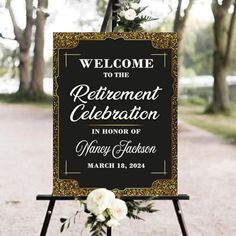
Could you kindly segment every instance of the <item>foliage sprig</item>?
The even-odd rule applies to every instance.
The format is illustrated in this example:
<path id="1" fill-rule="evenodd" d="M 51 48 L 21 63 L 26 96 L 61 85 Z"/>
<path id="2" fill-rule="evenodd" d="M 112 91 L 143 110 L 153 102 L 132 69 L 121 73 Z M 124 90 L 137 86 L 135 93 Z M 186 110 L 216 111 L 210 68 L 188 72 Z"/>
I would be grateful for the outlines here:
<path id="1" fill-rule="evenodd" d="M 130 0 L 132 1 L 124 0 L 120 0 L 120 1 L 117 5 L 118 7 L 116 20 L 118 25 L 114 30 L 116 32 L 138 32 L 143 31 L 142 24 L 146 22 L 157 20 L 159 18 L 154 18 L 150 16 L 145 15 L 141 14 L 146 10 L 148 6 L 143 7 L 138 4 L 140 4 L 140 0 Z"/>
<path id="2" fill-rule="evenodd" d="M 89 228 L 91 236 L 101 236 L 106 235 L 107 227 L 113 227 L 118 226 L 120 221 L 126 217 L 137 220 L 144 220 L 138 215 L 143 212 L 152 213 L 157 211 L 150 202 L 151 199 L 144 201 L 135 201 L 137 200 L 126 201 L 116 198 L 113 192 L 105 189 L 98 189 L 91 192 L 88 196 L 86 201 L 80 201 L 84 209 L 82 211 L 78 211 L 72 216 L 68 218 L 60 218 L 61 226 L 60 230 L 61 234 L 65 229 L 68 229 L 71 225 L 73 221 L 75 225 L 78 214 L 83 211 L 88 214 L 88 216 L 85 225 L 86 228 Z M 83 231 L 82 229 L 81 235 Z"/>

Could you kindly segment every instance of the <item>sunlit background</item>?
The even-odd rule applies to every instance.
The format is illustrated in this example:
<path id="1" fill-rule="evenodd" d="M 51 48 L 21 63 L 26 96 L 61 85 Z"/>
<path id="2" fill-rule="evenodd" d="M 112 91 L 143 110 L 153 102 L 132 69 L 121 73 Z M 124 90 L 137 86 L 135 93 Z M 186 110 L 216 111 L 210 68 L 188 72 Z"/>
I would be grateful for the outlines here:
<path id="1" fill-rule="evenodd" d="M 184 89 L 183 97 L 189 96 L 190 90 L 197 87 L 208 88 L 213 85 L 212 69 L 213 39 L 212 25 L 214 20 L 211 10 L 211 0 L 198 0 L 192 7 L 189 18 L 186 24 L 183 52 L 183 64 L 181 65 L 180 76 L 183 77 L 180 81 Z M 106 0 L 102 1 L 90 0 L 73 0 L 69 1 L 62 0 L 55 2 L 49 1 L 49 5 L 47 10 L 50 15 L 47 20 L 45 28 L 45 46 L 44 51 L 45 55 L 46 67 L 45 92 L 52 94 L 52 81 L 46 78 L 52 78 L 52 72 L 51 68 L 52 62 L 52 36 L 53 32 L 99 32 L 101 27 L 105 10 L 105 6 Z M 16 68 L 19 63 L 16 55 L 14 61 L 10 60 L 16 53 L 18 45 L 16 41 L 4 39 L 0 38 L 0 46 L 1 68 L 0 73 L 1 77 L 0 84 L 0 93 L 9 93 L 16 92 L 18 88 L 17 73 Z M 160 18 L 156 21 L 147 23 L 143 27 L 148 31 L 153 31 L 157 32 L 164 31 L 172 31 L 175 12 L 177 5 L 177 1 L 159 0 L 142 0 L 140 5 L 149 6 L 145 12 L 145 14 Z M 13 28 L 8 10 L 5 7 L 5 1 L 1 0 L 0 9 L 0 33 L 9 38 L 14 38 Z M 12 0 L 12 4 L 16 19 L 21 28 L 25 28 L 25 8 L 24 1 L 20 1 Z M 233 61 L 230 67 L 228 81 L 230 86 L 236 84 L 236 79 L 234 76 L 236 73 L 236 60 L 234 55 Z M 211 93 L 205 94 L 205 88 L 203 94 L 210 100 Z M 183 9 L 188 4 L 187 0 L 183 1 Z M 33 55 L 33 46 L 30 53 Z M 34 1 L 35 8 L 37 5 L 36 1 Z M 13 76 L 16 80 L 10 80 Z M 234 100 L 236 95 L 232 95 Z M 236 56 L 236 49 L 234 54 Z"/>
<path id="2" fill-rule="evenodd" d="M 236 235 L 236 206 L 235 202 L 236 190 L 236 42 L 236 29 L 232 30 L 230 35 L 230 26 L 236 28 L 235 18 L 236 0 L 195 0 L 188 13 L 179 52 L 179 138 L 178 153 L 179 167 L 179 192 L 191 195 L 191 200 L 183 203 L 183 207 L 188 227 L 191 235 L 217 236 L 221 235 L 230 236 Z M 25 0 L 0 0 L 0 235 L 14 236 L 19 235 L 39 235 L 40 229 L 46 209 L 47 203 L 36 203 L 35 196 L 39 193 L 52 193 L 52 112 L 52 90 L 53 86 L 52 73 L 53 32 L 99 32 L 102 24 L 108 0 L 48 0 L 48 7 L 38 9 L 38 0 L 34 0 L 33 18 L 36 19 L 38 11 L 48 15 L 45 25 L 45 41 L 44 54 L 45 66 L 43 80 L 43 90 L 36 96 L 32 96 L 34 91 L 23 93 L 19 92 L 19 62 L 20 55 L 19 44 L 15 39 L 12 21 L 6 3 L 11 3 L 13 14 L 20 29 L 24 29 L 26 25 L 25 10 Z M 160 211 L 154 216 L 144 214 L 145 222 L 124 221 L 121 226 L 114 230 L 116 235 L 136 235 L 149 236 L 158 235 L 165 236 L 182 235 L 171 205 L 160 201 L 155 204 Z M 173 31 L 176 18 L 177 5 L 182 2 L 179 20 L 183 19 L 191 0 L 141 0 L 140 5 L 149 7 L 143 13 L 159 19 L 142 25 L 147 32 L 168 32 Z M 218 25 L 224 21 L 224 26 L 219 38 L 223 39 L 230 36 L 228 42 L 223 43 L 224 50 L 229 47 L 232 56 L 230 60 L 223 60 L 215 68 L 214 75 L 214 52 L 218 52 L 214 38 L 214 27 L 215 21 L 211 6 L 212 2 L 222 10 L 222 4 L 225 4 L 224 18 L 218 18 Z M 60 206 L 54 213 L 48 235 L 59 235 L 60 224 L 59 217 L 68 217 L 75 212 L 78 203 L 56 203 Z M 33 66 L 36 28 L 34 24 L 32 33 L 28 67 L 30 76 L 29 86 L 32 86 L 32 70 Z M 62 235 L 79 235 L 81 227 L 73 228 Z M 215 72 L 227 62 L 227 67 L 221 77 Z M 87 231 L 82 235 L 90 235 Z M 234 24 L 230 24 L 230 18 Z"/>

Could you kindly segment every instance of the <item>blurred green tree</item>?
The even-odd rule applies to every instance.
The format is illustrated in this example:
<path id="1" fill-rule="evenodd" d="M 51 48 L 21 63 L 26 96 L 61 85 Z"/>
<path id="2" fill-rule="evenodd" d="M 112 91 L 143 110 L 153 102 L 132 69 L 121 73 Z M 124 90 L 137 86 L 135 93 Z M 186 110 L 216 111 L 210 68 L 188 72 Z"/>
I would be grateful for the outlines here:
<path id="1" fill-rule="evenodd" d="M 7 0 L 6 4 L 6 8 L 10 11 L 9 12 L 12 22 L 13 28 L 15 36 L 15 40 L 18 42 L 19 46 L 19 75 L 20 83 L 19 92 L 24 92 L 22 93 L 28 92 L 28 91 L 30 87 L 30 71 L 29 67 L 30 61 L 29 53 L 31 45 L 32 29 L 34 23 L 33 16 L 33 0 L 25 0 L 26 14 L 26 25 L 24 29 L 21 29 L 17 24 L 13 10 L 11 6 L 11 0 Z"/>
<path id="2" fill-rule="evenodd" d="M 36 28 L 35 35 L 35 40 L 34 53 L 32 70 L 31 91 L 34 95 L 41 95 L 44 93 L 43 86 L 43 82 L 45 70 L 44 53 L 44 31 L 46 19 L 49 16 L 46 10 L 48 7 L 48 0 L 38 0 L 38 6 L 36 12 L 36 16 L 37 14 L 35 21 Z"/>
<path id="3" fill-rule="evenodd" d="M 194 2 L 194 0 L 189 0 L 187 5 L 186 8 L 183 8 L 183 2 L 182 0 L 178 0 L 177 8 L 175 14 L 175 16 L 173 26 L 173 31 L 178 33 L 178 45 L 179 67 L 179 72 L 177 73 L 181 74 L 181 66 L 183 62 L 182 51 L 182 46 L 183 42 L 184 32 L 186 28 L 186 23 L 189 17 L 190 12 Z"/>
<path id="4" fill-rule="evenodd" d="M 212 65 L 213 57 L 212 59 L 213 45 L 213 37 L 212 24 L 208 23 L 203 25 L 199 24 L 199 21 L 195 19 L 191 19 L 189 22 L 189 26 L 186 29 L 186 34 L 189 36 L 184 39 L 183 58 L 183 74 L 188 76 L 188 73 L 193 73 L 190 75 L 208 75 L 212 73 Z"/>
<path id="5" fill-rule="evenodd" d="M 18 54 L 18 50 L 17 49 L 13 50 L 7 47 L 6 47 L 2 44 L 0 44 L 0 77 L 6 75 L 6 74 L 10 76 L 12 78 L 14 78 L 16 74 L 17 69 L 16 68 L 16 61 L 19 56 Z"/>
<path id="6" fill-rule="evenodd" d="M 229 112 L 230 108 L 229 90 L 226 79 L 227 73 L 231 62 L 232 54 L 234 46 L 236 31 L 236 0 L 226 0 L 220 1 L 216 0 L 212 0 L 212 11 L 215 19 L 213 28 L 214 32 L 214 47 L 213 70 L 214 81 L 213 92 L 213 101 L 208 110 L 210 112 L 221 112 L 225 113 Z"/>
<path id="7" fill-rule="evenodd" d="M 179 45 L 179 52 L 181 52 L 182 40 L 183 39 L 184 31 L 186 27 L 186 23 L 188 19 L 190 11 L 193 5 L 194 1 L 195 0 L 189 0 L 187 7 L 184 10 L 183 7 L 183 2 L 182 0 L 178 0 L 178 3 L 177 8 L 175 14 L 174 22 L 173 27 L 173 31 L 178 33 Z"/>
<path id="8" fill-rule="evenodd" d="M 109 0 L 96 0 L 97 11 L 100 16 L 104 16 L 108 1 Z"/>
<path id="9" fill-rule="evenodd" d="M 8 9 L 11 19 L 15 36 L 15 40 L 19 43 L 19 76 L 20 84 L 18 94 L 22 94 L 24 100 L 24 94 L 29 98 L 36 99 L 44 96 L 43 83 L 44 75 L 45 71 L 44 66 L 45 65 L 44 58 L 44 31 L 46 19 L 49 16 L 47 12 L 48 0 L 38 0 L 38 4 L 37 8 L 33 8 L 33 0 L 25 0 L 26 16 L 26 25 L 24 29 L 21 29 L 16 22 L 15 13 L 12 8 L 11 4 L 11 0 L 6 0 L 6 8 Z M 31 59 L 29 55 L 33 33 L 33 28 L 35 25 L 34 44 L 34 50 L 33 61 L 31 65 Z M 34 11 L 36 11 L 36 17 L 34 20 L 33 15 Z M 32 72 L 30 76 L 30 67 L 32 64 Z"/>

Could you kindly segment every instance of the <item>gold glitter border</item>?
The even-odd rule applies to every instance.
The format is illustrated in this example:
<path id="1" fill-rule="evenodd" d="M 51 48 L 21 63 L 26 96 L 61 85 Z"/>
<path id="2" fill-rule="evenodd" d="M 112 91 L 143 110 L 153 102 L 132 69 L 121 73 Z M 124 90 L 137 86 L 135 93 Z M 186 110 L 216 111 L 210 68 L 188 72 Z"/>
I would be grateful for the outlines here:
<path id="1" fill-rule="evenodd" d="M 172 88 L 173 86 L 172 107 L 172 132 L 171 143 L 172 151 L 171 149 L 172 157 L 172 175 L 171 179 L 160 179 L 153 182 L 151 188 L 127 188 L 123 190 L 117 189 L 111 190 L 118 196 L 142 196 L 146 197 L 151 196 L 173 196 L 177 195 L 177 73 L 178 63 L 177 56 L 178 44 L 177 33 L 156 33 L 136 32 L 132 33 L 122 32 L 107 32 L 103 33 L 54 33 L 53 36 L 53 74 L 54 78 L 53 98 L 53 196 L 87 196 L 94 188 L 80 188 L 78 181 L 69 179 L 59 179 L 59 104 L 59 98 L 57 92 L 58 85 L 57 81 L 59 77 L 58 67 L 59 61 L 59 49 L 67 49 L 76 47 L 81 40 L 104 40 L 108 38 L 116 39 L 121 38 L 128 40 L 150 40 L 154 48 L 167 49 L 171 49 L 172 57 L 172 77 L 173 81 Z"/>

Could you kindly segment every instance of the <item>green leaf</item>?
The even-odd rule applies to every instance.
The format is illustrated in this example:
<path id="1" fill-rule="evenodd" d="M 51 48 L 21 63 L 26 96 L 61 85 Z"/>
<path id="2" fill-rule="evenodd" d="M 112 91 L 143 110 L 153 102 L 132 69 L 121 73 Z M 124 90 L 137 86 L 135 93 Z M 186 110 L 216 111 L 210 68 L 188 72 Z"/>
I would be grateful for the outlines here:
<path id="1" fill-rule="evenodd" d="M 148 8 L 148 6 L 144 7 L 139 8 L 138 13 L 139 14 L 144 11 L 144 10 Z"/>
<path id="2" fill-rule="evenodd" d="M 137 201 L 131 200 L 133 201 L 127 201 L 126 203 L 128 210 L 128 212 L 127 217 L 131 219 L 142 220 L 143 220 L 142 218 L 138 216 L 139 213 L 144 212 L 152 213 L 157 211 L 157 210 L 153 208 L 153 204 L 152 203 L 148 203 L 148 201 Z"/>
<path id="3" fill-rule="evenodd" d="M 142 23 L 152 21 L 158 20 L 158 18 L 154 18 L 150 16 L 142 15 L 140 18 L 140 20 Z"/>
<path id="4" fill-rule="evenodd" d="M 65 225 L 65 223 L 63 224 L 62 225 L 60 229 L 60 233 L 62 233 L 64 229 Z"/>
<path id="5" fill-rule="evenodd" d="M 67 230 L 70 226 L 70 219 L 67 225 Z"/>
<path id="6" fill-rule="evenodd" d="M 60 222 L 63 223 L 68 220 L 65 218 L 60 218 Z"/>
<path id="7" fill-rule="evenodd" d="M 125 32 L 124 27 L 120 26 L 118 26 L 114 28 L 114 32 L 124 32 L 124 30 Z"/>

